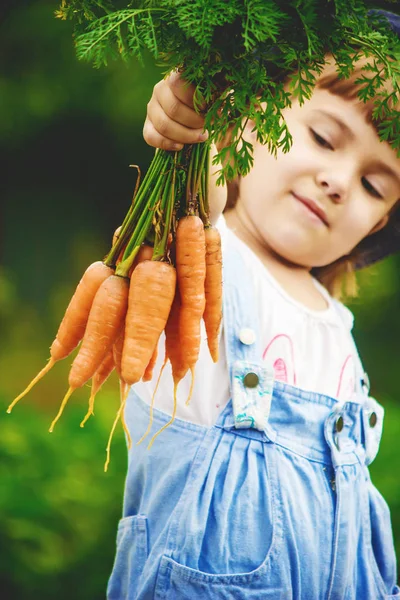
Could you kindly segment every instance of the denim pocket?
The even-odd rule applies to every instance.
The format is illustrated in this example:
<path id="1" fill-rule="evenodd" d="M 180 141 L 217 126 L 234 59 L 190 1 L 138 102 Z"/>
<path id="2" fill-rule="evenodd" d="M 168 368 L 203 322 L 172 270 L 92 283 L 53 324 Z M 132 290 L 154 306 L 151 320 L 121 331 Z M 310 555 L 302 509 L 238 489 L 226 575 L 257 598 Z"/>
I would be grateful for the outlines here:
<path id="1" fill-rule="evenodd" d="M 275 600 L 281 597 L 289 600 L 291 596 L 287 573 L 278 576 L 285 587 L 285 595 L 279 595 L 281 582 L 277 591 L 268 576 L 272 564 L 278 565 L 279 572 L 288 567 L 287 560 L 279 554 L 282 531 L 281 501 L 276 480 L 275 450 L 268 445 L 235 433 L 217 434 L 217 444 L 204 444 L 204 455 L 198 454 L 188 477 L 185 489 L 171 519 L 167 548 L 158 570 L 155 592 L 155 598 L 165 600 L 220 600 L 224 599 L 247 600 Z"/>
<path id="2" fill-rule="evenodd" d="M 148 534 L 147 517 L 140 515 L 136 515 L 123 518 L 119 522 L 117 534 L 117 546 L 114 564 L 107 590 L 107 600 L 121 600 L 136 597 L 137 589 L 142 571 L 148 556 Z"/>

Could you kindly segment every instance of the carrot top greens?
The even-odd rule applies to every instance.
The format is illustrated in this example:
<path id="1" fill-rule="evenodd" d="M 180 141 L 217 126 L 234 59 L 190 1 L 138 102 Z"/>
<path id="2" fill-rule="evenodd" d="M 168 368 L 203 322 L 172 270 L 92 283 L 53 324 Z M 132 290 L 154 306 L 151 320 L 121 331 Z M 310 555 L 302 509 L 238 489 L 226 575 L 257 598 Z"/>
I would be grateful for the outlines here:
<path id="1" fill-rule="evenodd" d="M 220 182 L 248 172 L 252 165 L 252 146 L 242 139 L 242 120 L 244 114 L 254 121 L 259 141 L 266 144 L 274 155 L 279 147 L 285 152 L 291 148 L 292 139 L 280 111 L 290 104 L 291 94 L 302 103 L 310 97 L 315 83 L 315 73 L 321 72 L 326 51 L 332 53 L 338 64 L 338 72 L 344 76 L 349 75 L 357 58 L 364 55 L 376 58 L 372 67 L 364 67 L 370 73 L 362 78 L 359 94 L 361 100 L 375 99 L 374 116 L 383 119 L 379 126 L 380 139 L 390 142 L 400 155 L 400 112 L 394 108 L 400 99 L 400 40 L 380 14 L 368 12 L 378 7 L 379 1 L 359 0 L 133 0 L 129 3 L 107 0 L 63 0 L 55 16 L 74 20 L 76 52 L 79 59 L 92 61 L 96 68 L 106 64 L 112 58 L 143 60 L 144 53 L 149 52 L 167 71 L 182 69 L 186 80 L 196 85 L 196 106 L 206 104 L 206 128 L 210 135 L 209 142 L 216 141 L 225 136 L 229 127 L 233 128 L 232 141 L 216 156 L 216 162 L 221 162 Z M 290 75 L 290 93 L 285 92 L 280 74 Z M 392 81 L 393 93 L 380 89 L 384 80 Z M 398 0 L 386 0 L 385 7 L 396 4 Z"/>

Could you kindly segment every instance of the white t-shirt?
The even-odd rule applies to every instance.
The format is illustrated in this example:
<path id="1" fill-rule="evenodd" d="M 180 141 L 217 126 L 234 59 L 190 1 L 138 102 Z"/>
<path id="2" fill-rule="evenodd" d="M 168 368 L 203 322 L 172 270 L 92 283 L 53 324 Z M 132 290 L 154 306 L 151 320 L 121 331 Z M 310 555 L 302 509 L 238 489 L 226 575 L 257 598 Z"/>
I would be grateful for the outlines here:
<path id="1" fill-rule="evenodd" d="M 315 284 L 327 301 L 328 308 L 320 311 L 312 310 L 292 298 L 272 276 L 256 254 L 229 229 L 222 215 L 216 224 L 221 234 L 223 250 L 227 240 L 237 246 L 253 279 L 260 328 L 257 334 L 261 336 L 264 360 L 274 368 L 275 379 L 298 387 L 302 389 L 332 396 L 343 402 L 350 399 L 355 400 L 356 382 L 356 352 L 352 338 L 353 316 L 350 310 L 342 305 L 334 304 L 327 290 L 315 280 Z M 194 388 L 189 406 L 184 405 L 191 386 L 191 375 L 189 371 L 178 387 L 178 403 L 176 416 L 181 419 L 209 427 L 215 423 L 219 414 L 230 398 L 228 369 L 226 361 L 224 337 L 222 330 L 220 336 L 220 355 L 218 364 L 214 364 L 209 353 L 205 328 L 202 321 L 202 337 L 199 358 L 196 366 Z M 170 415 L 173 409 L 173 382 L 169 361 L 162 374 L 154 404 L 155 407 Z M 146 403 L 150 404 L 164 358 L 165 335 L 160 337 L 158 357 L 151 382 L 139 382 L 134 387 L 135 391 Z"/>

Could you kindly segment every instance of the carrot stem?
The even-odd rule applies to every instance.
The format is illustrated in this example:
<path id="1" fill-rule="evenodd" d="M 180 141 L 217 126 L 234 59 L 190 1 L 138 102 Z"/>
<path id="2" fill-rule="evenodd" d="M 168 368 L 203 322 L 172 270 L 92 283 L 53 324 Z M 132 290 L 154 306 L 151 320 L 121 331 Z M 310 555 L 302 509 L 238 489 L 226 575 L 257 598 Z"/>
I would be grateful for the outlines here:
<path id="1" fill-rule="evenodd" d="M 142 214 L 149 200 L 148 195 L 150 190 L 150 199 L 152 196 L 151 187 L 157 187 L 160 179 L 160 171 L 163 172 L 165 163 L 166 165 L 170 159 L 167 152 L 157 151 L 151 163 L 144 179 L 137 193 L 135 202 L 130 207 L 121 227 L 119 238 L 116 243 L 111 249 L 104 261 L 107 266 L 115 267 L 116 260 L 119 256 L 122 249 L 134 231 L 136 221 L 139 215 Z"/>
<path id="2" fill-rule="evenodd" d="M 208 194 L 207 185 L 208 187 L 208 173 L 209 151 L 209 146 L 204 146 L 202 154 L 199 169 L 197 184 L 197 191 L 199 202 L 199 210 L 200 216 L 203 222 L 208 227 L 210 223 L 209 213 Z"/>
<path id="3" fill-rule="evenodd" d="M 158 260 L 164 258 L 167 252 L 167 241 L 171 229 L 175 195 L 176 164 L 177 157 L 175 153 L 173 170 L 171 176 L 167 181 L 164 189 L 163 200 L 161 209 L 163 217 L 165 214 L 165 221 L 162 236 L 156 234 L 155 244 L 154 247 L 153 260 Z"/>
<path id="4" fill-rule="evenodd" d="M 123 259 L 119 264 L 116 270 L 116 274 L 123 276 L 127 276 L 132 265 L 137 252 L 139 248 L 144 241 L 153 223 L 154 211 L 162 193 L 162 188 L 167 186 L 172 173 L 165 168 L 165 172 L 160 176 L 147 204 L 147 210 L 144 210 L 135 226 L 135 230 L 126 248 Z"/>

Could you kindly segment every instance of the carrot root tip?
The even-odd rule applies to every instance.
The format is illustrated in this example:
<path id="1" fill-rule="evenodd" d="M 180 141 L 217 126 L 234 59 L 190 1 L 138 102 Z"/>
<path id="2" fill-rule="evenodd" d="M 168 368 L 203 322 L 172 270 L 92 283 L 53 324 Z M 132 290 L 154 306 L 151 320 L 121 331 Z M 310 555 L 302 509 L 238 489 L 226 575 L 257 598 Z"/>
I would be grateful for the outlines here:
<path id="1" fill-rule="evenodd" d="M 52 433 L 55 425 L 61 416 L 66 405 L 69 399 L 73 392 L 74 392 L 75 388 L 71 387 L 70 387 L 62 402 L 58 413 L 52 422 L 49 429 L 49 432 Z"/>
<path id="2" fill-rule="evenodd" d="M 9 406 L 7 409 L 7 413 L 10 414 L 13 408 L 34 386 L 54 365 L 56 361 L 51 357 L 46 365 L 34 378 L 21 394 L 18 395 Z"/>
<path id="3" fill-rule="evenodd" d="M 194 387 L 194 368 L 193 366 L 190 368 L 192 377 L 190 391 L 189 390 L 189 395 L 185 403 L 186 406 L 188 406 L 190 402 L 192 395 Z"/>
<path id="4" fill-rule="evenodd" d="M 166 423 L 152 438 L 146 450 L 150 450 L 156 438 L 168 427 L 174 422 L 177 408 L 177 384 L 174 384 L 174 404 L 173 413 L 169 422 Z"/>
<path id="5" fill-rule="evenodd" d="M 94 416 L 94 403 L 96 394 L 96 390 L 91 395 L 89 399 L 89 404 L 87 413 L 84 418 L 80 424 L 80 427 L 83 428 L 86 422 L 90 417 L 90 416 Z"/>
<path id="6" fill-rule="evenodd" d="M 124 412 L 127 399 L 129 392 L 129 386 L 125 383 L 123 388 L 121 388 L 121 405 L 122 409 L 121 416 L 121 421 L 125 435 L 126 435 L 127 441 L 128 449 L 131 449 L 132 445 L 132 441 L 129 430 L 126 423 L 125 419 L 125 415 Z"/>
<path id="7" fill-rule="evenodd" d="M 104 467 L 104 472 L 107 472 L 110 461 L 110 456 L 111 444 L 115 429 L 117 425 L 120 417 L 124 425 L 124 417 L 122 416 L 124 411 L 127 399 L 129 392 L 129 387 L 126 389 L 124 389 L 121 395 L 121 404 L 114 421 L 110 434 L 106 449 L 106 461 Z M 128 441 L 128 445 L 131 444 L 131 438 L 128 430 L 126 429 L 125 434 L 127 431 Z M 123 389 L 121 386 L 121 390 Z"/>
<path id="8" fill-rule="evenodd" d="M 136 444 L 137 446 L 142 443 L 149 433 L 150 433 L 153 421 L 153 410 L 155 397 L 156 395 L 161 378 L 162 374 L 168 359 L 167 355 L 162 366 L 160 372 L 154 392 L 152 398 L 151 402 L 150 409 L 149 423 L 146 431 L 142 437 Z"/>

